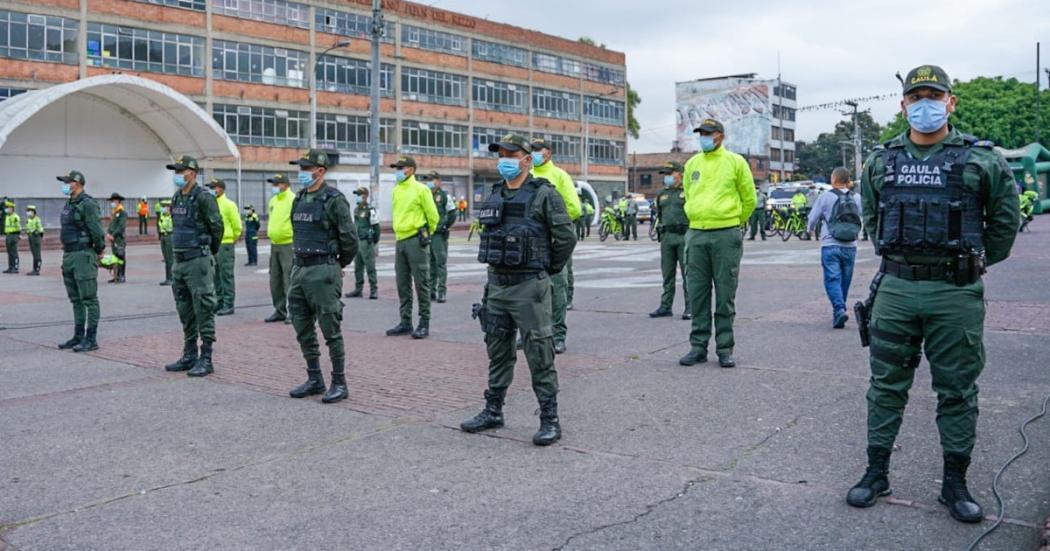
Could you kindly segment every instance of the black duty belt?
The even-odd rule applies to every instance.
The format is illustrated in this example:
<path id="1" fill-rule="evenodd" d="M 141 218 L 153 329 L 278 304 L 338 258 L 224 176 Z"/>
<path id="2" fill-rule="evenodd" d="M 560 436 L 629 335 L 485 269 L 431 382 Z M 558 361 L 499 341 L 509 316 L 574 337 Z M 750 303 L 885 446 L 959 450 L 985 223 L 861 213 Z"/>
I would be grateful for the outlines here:
<path id="1" fill-rule="evenodd" d="M 678 234 L 684 234 L 688 231 L 688 224 L 677 224 L 675 225 L 664 225 L 659 227 L 660 230 L 665 233 Z"/>
<path id="2" fill-rule="evenodd" d="M 297 255 L 293 257 L 293 266 L 298 266 L 303 267 L 334 263 L 334 257 L 330 255 L 319 255 L 301 256 Z"/>
<path id="3" fill-rule="evenodd" d="M 89 247 L 85 244 L 81 243 L 75 243 L 71 244 L 63 244 L 63 251 L 68 253 L 69 252 L 78 252 L 86 249 Z"/>
<path id="4" fill-rule="evenodd" d="M 542 271 L 518 272 L 494 272 L 490 271 L 488 274 L 488 283 L 492 285 L 505 286 L 513 286 L 532 279 L 545 279 L 546 273 Z"/>
<path id="5" fill-rule="evenodd" d="M 945 280 L 949 278 L 950 274 L 950 268 L 944 265 L 916 265 L 900 263 L 887 259 L 883 259 L 881 264 L 880 271 L 886 274 L 892 275 L 904 280 L 915 281 Z"/>
<path id="6" fill-rule="evenodd" d="M 195 249 L 191 249 L 179 251 L 174 251 L 174 257 L 176 262 L 183 262 L 206 256 L 208 253 L 202 248 Z"/>

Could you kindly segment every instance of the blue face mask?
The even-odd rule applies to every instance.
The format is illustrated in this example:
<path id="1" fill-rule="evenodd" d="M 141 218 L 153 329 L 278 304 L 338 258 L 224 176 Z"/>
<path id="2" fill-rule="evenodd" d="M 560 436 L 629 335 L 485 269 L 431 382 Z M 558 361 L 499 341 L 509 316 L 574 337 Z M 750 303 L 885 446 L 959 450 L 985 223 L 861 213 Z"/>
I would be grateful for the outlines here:
<path id="1" fill-rule="evenodd" d="M 302 187 L 307 187 L 313 184 L 314 178 L 311 172 L 305 171 L 298 171 L 297 184 Z"/>
<path id="2" fill-rule="evenodd" d="M 176 188 L 181 188 L 185 186 L 187 182 L 185 176 L 181 174 L 174 174 L 172 178 L 173 183 Z"/>
<path id="3" fill-rule="evenodd" d="M 65 183 L 64 185 L 63 183 L 61 190 L 63 195 L 67 196 L 71 195 L 71 184 L 67 183 Z"/>
<path id="4" fill-rule="evenodd" d="M 405 181 L 407 177 L 404 170 L 400 169 L 395 172 L 395 178 L 398 183 Z"/>
<path id="5" fill-rule="evenodd" d="M 209 195 L 210 193 L 213 197 L 217 197 L 217 191 L 214 189 L 208 189 Z"/>
<path id="6" fill-rule="evenodd" d="M 674 185 L 674 179 L 673 175 L 665 175 L 663 181 L 665 187 L 670 187 Z"/>
<path id="7" fill-rule="evenodd" d="M 545 160 L 542 151 L 536 151 L 531 154 L 532 160 L 532 166 L 537 167 L 543 164 Z"/>
<path id="8" fill-rule="evenodd" d="M 520 159 L 514 158 L 506 157 L 499 159 L 497 167 L 500 174 L 506 181 L 511 181 L 518 177 L 521 173 Z"/>
<path id="9" fill-rule="evenodd" d="M 271 194 L 273 195 L 277 195 L 281 192 L 281 188 L 278 186 L 272 186 L 271 190 Z"/>
<path id="10" fill-rule="evenodd" d="M 907 106 L 907 116 L 910 126 L 918 132 L 926 134 L 935 132 L 941 129 L 948 121 L 947 103 L 927 98 Z"/>
<path id="11" fill-rule="evenodd" d="M 714 137 L 709 135 L 700 135 L 698 138 L 699 148 L 704 152 L 709 152 L 714 150 L 715 146 Z"/>
<path id="12" fill-rule="evenodd" d="M 360 195 L 355 195 L 355 205 L 359 205 L 362 201 L 362 199 Z"/>
<path id="13" fill-rule="evenodd" d="M 430 181 L 429 180 L 426 184 L 427 187 L 432 190 L 436 187 L 435 186 L 434 182 Z"/>

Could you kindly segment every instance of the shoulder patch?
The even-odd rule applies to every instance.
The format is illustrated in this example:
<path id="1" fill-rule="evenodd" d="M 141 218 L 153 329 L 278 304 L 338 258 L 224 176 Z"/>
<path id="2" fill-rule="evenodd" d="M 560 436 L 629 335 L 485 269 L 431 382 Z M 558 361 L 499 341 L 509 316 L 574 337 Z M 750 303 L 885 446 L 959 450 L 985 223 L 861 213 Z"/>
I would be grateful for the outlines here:
<path id="1" fill-rule="evenodd" d="M 977 140 L 972 144 L 974 147 L 993 148 L 995 145 L 993 141 L 989 140 Z"/>

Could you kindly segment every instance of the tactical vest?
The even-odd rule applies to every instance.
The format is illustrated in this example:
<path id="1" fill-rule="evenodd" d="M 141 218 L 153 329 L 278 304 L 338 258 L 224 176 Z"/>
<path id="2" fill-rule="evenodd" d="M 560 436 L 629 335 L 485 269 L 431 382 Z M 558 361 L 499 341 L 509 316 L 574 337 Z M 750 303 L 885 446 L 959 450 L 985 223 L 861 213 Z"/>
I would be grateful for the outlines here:
<path id="1" fill-rule="evenodd" d="M 477 260 L 498 269 L 507 269 L 519 271 L 539 271 L 548 269 L 550 265 L 550 236 L 547 226 L 529 216 L 537 192 L 546 181 L 533 179 L 526 182 L 512 198 L 502 197 L 503 183 L 495 184 L 480 210 L 479 221 L 483 227 Z"/>
<path id="2" fill-rule="evenodd" d="M 211 238 L 205 227 L 198 220 L 198 195 L 203 192 L 197 184 L 188 196 L 183 196 L 181 191 L 177 191 L 172 199 L 171 212 L 173 226 L 172 239 L 172 246 L 174 250 L 182 250 L 195 249 L 209 246 Z"/>
<path id="3" fill-rule="evenodd" d="M 318 196 L 308 202 L 303 200 L 306 194 L 306 190 L 300 191 L 293 202 L 292 209 L 293 243 L 293 250 L 295 255 L 305 257 L 335 255 L 338 251 L 338 242 L 337 228 L 330 224 L 325 215 L 326 204 L 331 199 L 343 194 L 337 190 L 326 185 Z"/>
<path id="4" fill-rule="evenodd" d="M 903 147 L 888 148 L 882 152 L 885 168 L 879 206 L 879 247 L 882 254 L 947 256 L 983 250 L 983 206 L 979 194 L 966 189 L 963 180 L 964 171 L 971 152 L 973 141 L 968 139 L 965 146 L 947 145 L 939 152 L 925 160 L 914 159 Z"/>
<path id="5" fill-rule="evenodd" d="M 90 196 L 85 193 L 81 193 L 77 198 L 68 200 L 61 213 L 61 221 L 60 240 L 64 247 L 79 245 L 85 246 L 90 245 L 91 239 L 85 222 L 77 207 L 82 201 L 88 200 L 92 200 Z"/>

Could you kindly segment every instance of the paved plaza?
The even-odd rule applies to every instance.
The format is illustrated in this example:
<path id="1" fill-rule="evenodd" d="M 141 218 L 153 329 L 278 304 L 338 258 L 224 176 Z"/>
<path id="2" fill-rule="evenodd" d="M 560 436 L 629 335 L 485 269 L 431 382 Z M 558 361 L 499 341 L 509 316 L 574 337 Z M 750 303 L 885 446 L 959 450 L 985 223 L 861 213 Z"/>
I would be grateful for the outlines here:
<path id="1" fill-rule="evenodd" d="M 462 434 L 457 424 L 481 409 L 486 381 L 485 345 L 469 307 L 480 298 L 485 267 L 475 261 L 476 247 L 460 232 L 451 239 L 448 303 L 434 304 L 430 339 L 383 336 L 398 320 L 391 241 L 383 240 L 379 260 L 380 300 L 344 299 L 350 399 L 335 405 L 286 397 L 306 375 L 291 325 L 262 323 L 271 312 L 264 244 L 259 267 L 244 267 L 244 249 L 238 250 L 236 314 L 218 318 L 214 376 L 196 380 L 162 370 L 180 354 L 182 342 L 170 288 L 158 286 L 164 272 L 158 245 L 130 246 L 126 285 L 99 284 L 103 318 L 98 352 L 75 354 L 55 349 L 71 332 L 71 314 L 59 272 L 59 251 L 45 251 L 43 277 L 0 275 L 0 549 L 126 549 L 619 549 L 964 549 L 986 525 L 960 525 L 937 502 L 942 466 L 928 367 L 920 367 L 889 475 L 894 493 L 866 511 L 847 507 L 843 497 L 864 469 L 867 361 L 852 320 L 843 331 L 833 330 L 820 275 L 818 245 L 812 242 L 746 241 L 737 302 L 737 369 L 719 369 L 716 362 L 685 368 L 676 362 L 689 348 L 680 294 L 672 318 L 649 319 L 660 299 L 659 248 L 654 242 L 582 241 L 575 252 L 576 308 L 568 314 L 568 352 L 557 357 L 563 440 L 548 449 L 530 444 L 539 421 L 522 354 L 507 404 L 507 427 L 480 435 Z M 986 275 L 988 364 L 981 379 L 981 413 L 969 487 L 990 517 L 997 513 L 990 487 L 995 470 L 1021 446 L 1017 427 L 1050 391 L 1050 246 L 1050 219 L 1037 218 L 1030 233 L 1020 234 L 1012 257 Z M 1050 504 L 1050 417 L 1030 426 L 1033 448 L 1001 478 L 1008 518 L 981 549 L 1036 550 Z M 878 260 L 862 242 L 850 304 L 864 297 Z"/>

